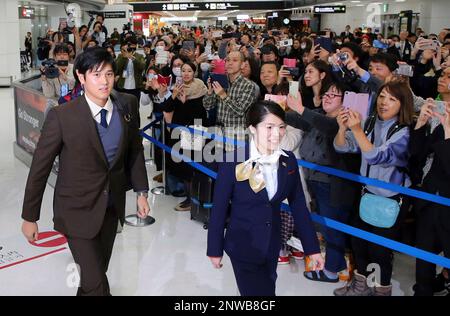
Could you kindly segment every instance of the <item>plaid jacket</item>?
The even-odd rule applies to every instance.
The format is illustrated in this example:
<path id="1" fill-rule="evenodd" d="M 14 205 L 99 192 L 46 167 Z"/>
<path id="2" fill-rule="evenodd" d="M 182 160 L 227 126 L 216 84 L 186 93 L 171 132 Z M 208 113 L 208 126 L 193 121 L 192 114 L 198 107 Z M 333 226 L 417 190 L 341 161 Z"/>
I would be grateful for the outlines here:
<path id="1" fill-rule="evenodd" d="M 227 91 L 227 97 L 222 99 L 214 93 L 211 95 L 204 95 L 203 104 L 206 110 L 207 110 L 217 107 L 217 119 L 216 124 L 222 128 L 223 136 L 241 141 L 245 141 L 245 116 L 248 109 L 256 100 L 255 85 L 249 80 L 240 75 L 239 75 L 235 81 L 231 83 Z M 227 143 L 225 147 L 227 151 L 230 150 L 234 150 L 234 146 Z M 221 146 L 220 141 L 216 145 Z"/>

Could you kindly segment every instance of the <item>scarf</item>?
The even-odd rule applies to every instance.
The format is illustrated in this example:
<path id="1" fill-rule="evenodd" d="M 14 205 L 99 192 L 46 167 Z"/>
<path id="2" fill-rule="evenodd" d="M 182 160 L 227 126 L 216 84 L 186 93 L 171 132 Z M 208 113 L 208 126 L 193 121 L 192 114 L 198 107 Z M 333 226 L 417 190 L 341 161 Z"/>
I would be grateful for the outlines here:
<path id="1" fill-rule="evenodd" d="M 235 171 L 237 181 L 244 181 L 249 180 L 249 184 L 252 189 L 256 194 L 266 187 L 263 172 L 263 165 L 273 165 L 274 169 L 278 167 L 277 164 L 280 156 L 282 155 L 288 157 L 286 153 L 280 149 L 275 150 L 271 155 L 262 155 L 259 153 L 253 140 L 252 140 L 250 144 L 250 158 L 244 162 L 237 165 Z M 255 164 L 253 167 L 253 162 Z"/>
<path id="2" fill-rule="evenodd" d="M 184 84 L 184 87 L 183 87 L 185 95 L 187 100 L 196 99 L 204 96 L 207 92 L 207 88 L 203 81 L 197 78 L 193 78 L 195 79 L 189 84 Z"/>

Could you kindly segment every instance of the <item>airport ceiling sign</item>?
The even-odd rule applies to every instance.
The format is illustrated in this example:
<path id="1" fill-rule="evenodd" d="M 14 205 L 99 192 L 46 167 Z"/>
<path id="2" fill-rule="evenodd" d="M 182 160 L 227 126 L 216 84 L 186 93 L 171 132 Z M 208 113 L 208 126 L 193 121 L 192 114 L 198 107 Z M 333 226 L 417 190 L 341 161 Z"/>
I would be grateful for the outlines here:
<path id="1" fill-rule="evenodd" d="M 346 6 L 344 5 L 332 5 L 328 6 L 314 6 L 314 13 L 318 14 L 323 13 L 346 13 Z"/>
<path id="2" fill-rule="evenodd" d="M 277 10 L 284 9 L 284 5 L 282 1 L 263 1 L 261 2 L 249 1 L 229 2 L 223 1 L 225 2 L 208 2 L 170 3 L 164 2 L 130 3 L 133 7 L 135 12 L 162 11 L 207 11 L 214 10 L 212 11 L 220 10 L 218 11 L 235 10 Z"/>

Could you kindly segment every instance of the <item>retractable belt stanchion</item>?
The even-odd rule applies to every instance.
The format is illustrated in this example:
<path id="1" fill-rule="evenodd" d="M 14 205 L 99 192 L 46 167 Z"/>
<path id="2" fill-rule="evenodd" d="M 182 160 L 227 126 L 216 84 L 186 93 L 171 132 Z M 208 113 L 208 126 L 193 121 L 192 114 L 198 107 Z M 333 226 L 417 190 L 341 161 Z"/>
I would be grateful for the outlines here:
<path id="1" fill-rule="evenodd" d="M 132 214 L 125 217 L 125 223 L 130 226 L 139 227 L 143 227 L 148 226 L 154 223 L 156 219 L 151 216 L 147 216 L 147 217 L 143 219 L 141 218 L 136 214 Z M 136 194 L 136 209 L 138 212 L 138 205 L 137 201 L 138 197 Z"/>
<path id="2" fill-rule="evenodd" d="M 141 218 L 137 215 L 138 207 L 137 198 L 138 200 L 138 195 L 136 195 L 136 214 L 132 214 L 125 217 L 125 224 L 136 227 L 143 227 L 148 226 L 154 223 L 156 219 L 151 216 L 147 216 L 147 217 L 143 219 Z M 150 163 L 154 158 L 154 145 L 151 141 L 150 144 L 151 144 L 150 151 L 150 159 L 146 160 L 146 164 L 152 164 Z M 155 131 L 154 124 L 151 128 L 152 132 L 152 136 L 155 136 Z M 120 229 L 121 226 L 119 221 L 119 228 L 118 233 L 120 233 L 122 229 Z"/>
<path id="3" fill-rule="evenodd" d="M 166 158 L 165 160 L 166 155 L 164 151 L 162 153 L 162 167 L 163 185 L 161 186 L 156 187 L 151 190 L 151 193 L 158 195 L 166 194 Z M 165 144 L 165 129 L 166 127 L 164 119 L 162 119 L 161 122 L 162 143 Z"/>
<path id="4" fill-rule="evenodd" d="M 155 160 L 155 147 L 153 142 L 149 142 L 150 144 L 150 154 L 149 158 L 145 160 L 145 164 L 148 165 L 153 165 L 153 163 Z M 157 138 L 156 135 L 155 127 L 153 125 L 151 128 L 151 133 L 152 137 Z"/>

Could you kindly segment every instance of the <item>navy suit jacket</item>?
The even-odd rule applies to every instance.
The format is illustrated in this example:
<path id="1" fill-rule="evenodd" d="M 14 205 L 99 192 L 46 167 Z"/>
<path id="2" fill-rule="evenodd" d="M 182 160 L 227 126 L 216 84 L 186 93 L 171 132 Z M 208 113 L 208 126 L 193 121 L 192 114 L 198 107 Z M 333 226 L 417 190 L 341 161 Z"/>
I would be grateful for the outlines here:
<path id="1" fill-rule="evenodd" d="M 256 194 L 251 188 L 248 180 L 237 182 L 235 174 L 235 166 L 241 162 L 224 162 L 219 164 L 218 175 L 215 185 L 213 203 L 208 230 L 207 256 L 214 257 L 222 257 L 224 249 L 231 259 L 255 263 L 262 263 L 269 258 L 277 258 L 281 247 L 281 220 L 280 211 L 282 201 L 287 198 L 294 218 L 295 226 L 303 246 L 306 255 L 319 253 L 320 249 L 315 230 L 306 204 L 296 159 L 292 152 L 286 152 L 290 157 L 280 156 L 278 174 L 278 190 L 270 201 L 265 188 Z M 231 206 L 230 220 L 224 237 L 224 233 L 229 207 L 230 200 Z M 245 159 L 249 159 L 249 145 L 245 149 Z"/>

